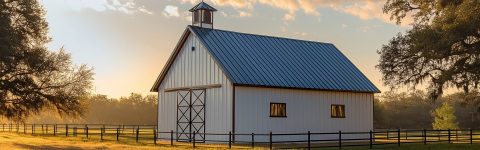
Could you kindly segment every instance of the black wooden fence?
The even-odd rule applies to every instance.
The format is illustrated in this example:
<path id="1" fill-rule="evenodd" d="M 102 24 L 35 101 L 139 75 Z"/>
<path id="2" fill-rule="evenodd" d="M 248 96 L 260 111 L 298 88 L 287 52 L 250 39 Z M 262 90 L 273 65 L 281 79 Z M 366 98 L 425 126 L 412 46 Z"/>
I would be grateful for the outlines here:
<path id="1" fill-rule="evenodd" d="M 418 143 L 422 144 L 437 143 L 441 142 L 455 144 L 460 143 L 469 144 L 480 143 L 480 130 L 465 129 L 447 130 L 437 130 L 423 129 L 419 130 L 411 129 L 380 129 L 364 132 L 341 132 L 343 131 L 324 133 L 307 132 L 303 133 L 266 133 L 261 134 L 257 133 L 242 134 L 229 132 L 227 133 L 193 133 L 191 141 L 185 142 L 177 142 L 177 133 L 173 131 L 157 131 L 156 125 L 119 125 L 97 124 L 0 124 L 0 132 L 14 132 L 24 134 L 51 136 L 79 137 L 86 139 L 106 141 L 122 141 L 140 143 L 150 143 L 154 144 L 175 146 L 180 145 L 190 145 L 195 148 L 199 143 L 203 146 L 207 146 L 211 144 L 221 145 L 230 148 L 234 146 L 255 148 L 260 147 L 272 149 L 295 148 L 303 148 L 308 149 L 312 148 L 335 147 L 341 148 L 345 147 L 360 146 L 372 148 L 378 145 L 392 145 L 399 146 L 409 143 Z M 206 139 L 199 140 L 198 136 L 207 137 Z"/>

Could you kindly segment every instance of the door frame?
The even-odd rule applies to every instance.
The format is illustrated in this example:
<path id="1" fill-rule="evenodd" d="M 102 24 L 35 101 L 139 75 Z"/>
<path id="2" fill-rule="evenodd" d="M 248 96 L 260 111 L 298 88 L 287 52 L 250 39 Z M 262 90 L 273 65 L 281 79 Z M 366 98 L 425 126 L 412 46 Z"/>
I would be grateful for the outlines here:
<path id="1" fill-rule="evenodd" d="M 196 142 L 201 142 L 201 143 L 205 142 L 206 120 L 206 88 L 200 89 L 187 89 L 177 90 L 177 102 L 176 133 L 177 137 L 176 140 L 186 142 L 192 142 L 193 136 L 193 132 L 197 133 L 200 132 L 204 132 L 199 134 L 195 134 L 195 138 Z M 186 119 L 188 122 L 182 122 L 181 119 Z M 185 102 L 188 105 L 180 105 Z M 182 139 L 182 135 L 185 135 L 185 138 Z M 182 108 L 186 108 L 183 112 Z M 185 128 L 181 128 L 183 124 Z M 196 121 L 198 117 L 198 121 Z"/>

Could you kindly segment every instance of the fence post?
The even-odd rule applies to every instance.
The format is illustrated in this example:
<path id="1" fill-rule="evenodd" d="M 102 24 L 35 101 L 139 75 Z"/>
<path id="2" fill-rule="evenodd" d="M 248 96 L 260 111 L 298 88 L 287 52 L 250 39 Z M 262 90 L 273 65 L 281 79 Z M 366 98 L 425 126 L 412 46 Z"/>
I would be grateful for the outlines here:
<path id="1" fill-rule="evenodd" d="M 32 135 L 34 135 L 35 129 L 35 124 L 32 124 Z"/>
<path id="2" fill-rule="evenodd" d="M 451 129 L 448 129 L 448 143 L 452 142 L 451 141 Z"/>
<path id="3" fill-rule="evenodd" d="M 456 141 L 458 141 L 458 129 L 455 129 L 455 133 Z"/>
<path id="4" fill-rule="evenodd" d="M 138 143 L 139 135 L 139 128 L 137 126 L 136 133 L 136 143 Z"/>
<path id="5" fill-rule="evenodd" d="M 101 137 L 101 141 L 103 141 L 103 132 L 104 128 L 102 126 L 100 129 L 101 134 L 100 132 Z"/>
<path id="6" fill-rule="evenodd" d="M 86 135 L 87 140 L 89 137 L 89 129 L 87 125 L 85 125 L 85 127 L 86 133 L 85 131 Z"/>
<path id="7" fill-rule="evenodd" d="M 172 147 L 173 145 L 173 130 L 171 130 L 171 132 L 170 136 L 171 134 L 170 139 L 170 143 Z"/>
<path id="8" fill-rule="evenodd" d="M 397 144 L 400 148 L 400 142 L 401 144 L 400 139 L 400 135 L 401 137 L 400 133 L 400 129 L 397 129 Z"/>
<path id="9" fill-rule="evenodd" d="M 23 124 L 24 134 L 26 134 L 26 124 Z"/>
<path id="10" fill-rule="evenodd" d="M 340 129 L 338 136 L 339 134 L 339 138 L 338 143 L 340 145 L 338 145 L 340 149 L 342 146 L 342 133 Z"/>
<path id="11" fill-rule="evenodd" d="M 54 129 L 53 133 L 54 131 L 54 136 L 56 136 L 57 125 L 55 123 L 54 125 Z"/>
<path id="12" fill-rule="evenodd" d="M 272 150 L 272 146 L 273 148 L 272 143 L 272 132 L 270 132 L 269 135 L 269 149 Z"/>
<path id="13" fill-rule="evenodd" d="M 193 142 L 192 145 L 193 143 L 193 148 L 195 148 L 196 140 L 196 131 L 194 131 L 193 134 Z"/>
<path id="14" fill-rule="evenodd" d="M 43 123 L 41 127 L 42 131 L 42 135 L 44 135 L 44 127 Z"/>
<path id="15" fill-rule="evenodd" d="M 119 141 L 119 128 L 117 128 L 116 133 L 116 140 Z"/>
<path id="16" fill-rule="evenodd" d="M 153 130 L 154 138 L 154 143 L 156 146 L 157 142 L 156 144 L 157 140 L 156 142 L 157 138 L 157 135 L 155 127 Z"/>
<path id="17" fill-rule="evenodd" d="M 424 140 L 423 138 L 424 146 L 427 142 L 427 134 L 426 136 L 427 132 L 426 134 L 426 129 L 423 129 L 423 136 Z"/>
<path id="18" fill-rule="evenodd" d="M 66 130 L 65 128 L 66 131 L 65 135 L 68 137 L 68 124 L 65 125 L 66 127 L 65 126 Z"/>
<path id="19" fill-rule="evenodd" d="M 373 147 L 373 135 L 372 130 L 370 130 L 369 135 L 369 148 L 372 149 Z"/>
<path id="20" fill-rule="evenodd" d="M 255 142 L 254 137 L 255 136 L 253 132 L 251 135 L 251 144 L 252 150 L 255 146 Z"/>
<path id="21" fill-rule="evenodd" d="M 405 129 L 405 140 L 408 140 L 408 129 Z"/>
<path id="22" fill-rule="evenodd" d="M 470 127 L 469 131 L 470 131 L 469 135 L 470 133 L 469 137 L 470 135 L 470 144 L 473 144 L 473 138 L 472 129 Z"/>
<path id="23" fill-rule="evenodd" d="M 309 130 L 307 134 L 308 134 L 308 145 L 307 143 L 308 150 L 310 150 L 311 146 L 311 133 Z"/>
<path id="24" fill-rule="evenodd" d="M 232 134 L 230 130 L 229 132 L 229 149 L 231 149 L 232 139 Z"/>
<path id="25" fill-rule="evenodd" d="M 390 138 L 389 133 L 389 129 L 387 129 L 387 140 L 391 139 Z"/>

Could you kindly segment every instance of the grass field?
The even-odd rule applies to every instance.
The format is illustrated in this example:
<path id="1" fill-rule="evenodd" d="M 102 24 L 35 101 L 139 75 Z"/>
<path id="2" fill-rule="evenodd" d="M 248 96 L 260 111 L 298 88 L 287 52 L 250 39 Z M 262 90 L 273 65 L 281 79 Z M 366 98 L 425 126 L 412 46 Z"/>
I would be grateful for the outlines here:
<path id="1" fill-rule="evenodd" d="M 114 150 L 123 149 L 188 149 L 192 149 L 191 144 L 186 144 L 178 143 L 174 146 L 170 146 L 168 142 L 164 141 L 159 141 L 157 145 L 145 143 L 140 143 L 138 144 L 133 141 L 122 141 L 118 142 L 114 141 L 107 141 L 91 140 L 93 139 L 86 140 L 82 138 L 76 137 L 65 137 L 43 136 L 36 136 L 21 134 L 4 132 L 0 132 L 0 150 L 31 149 L 71 149 L 75 150 L 106 149 L 116 149 Z M 195 148 L 200 149 L 224 149 L 227 147 L 224 145 L 199 145 Z M 249 149 L 244 147 L 234 146 L 233 149 Z"/>
<path id="2" fill-rule="evenodd" d="M 42 136 L 36 136 L 21 134 L 4 132 L 0 134 L 0 149 L 75 149 L 81 150 L 85 149 L 89 150 L 90 149 L 192 149 L 191 144 L 186 144 L 176 143 L 176 146 L 171 147 L 167 141 L 159 141 L 157 145 L 155 145 L 148 143 L 143 143 L 137 144 L 133 141 L 119 141 L 121 142 L 111 141 L 88 140 L 78 137 L 64 137 Z M 428 145 L 418 144 L 402 144 L 401 148 L 395 145 L 375 146 L 374 149 L 385 150 L 398 150 L 402 149 L 409 150 L 447 150 L 464 149 L 469 150 L 480 149 L 480 144 L 450 144 L 442 143 L 432 144 L 426 144 Z M 226 145 L 211 145 L 199 144 L 196 149 L 227 149 Z M 346 150 L 368 150 L 368 147 L 345 147 Z M 251 148 L 235 146 L 232 149 L 249 149 Z M 323 148 L 319 150 L 335 150 L 339 148 Z M 267 147 L 258 147 L 255 149 L 264 149 Z"/>

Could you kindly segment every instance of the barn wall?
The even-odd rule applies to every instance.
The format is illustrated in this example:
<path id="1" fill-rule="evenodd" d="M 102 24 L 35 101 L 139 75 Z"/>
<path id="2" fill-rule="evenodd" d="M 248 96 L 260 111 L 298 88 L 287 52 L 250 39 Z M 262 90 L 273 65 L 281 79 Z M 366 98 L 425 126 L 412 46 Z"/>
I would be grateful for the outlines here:
<path id="1" fill-rule="evenodd" d="M 221 88 L 206 89 L 206 133 L 225 133 L 231 130 L 232 116 L 232 85 L 228 78 L 224 74 L 222 70 L 205 48 L 195 36 L 191 34 L 186 41 L 181 51 L 172 65 L 165 78 L 159 88 L 159 94 L 158 127 L 160 132 L 168 132 L 171 130 L 176 131 L 177 96 L 177 92 L 165 92 L 165 89 L 203 85 L 217 84 L 221 84 Z M 160 134 L 160 137 L 169 138 L 171 134 Z M 190 50 L 192 46 L 196 47 L 194 51 Z M 207 139 L 216 139 L 216 137 L 207 137 Z"/>
<path id="2" fill-rule="evenodd" d="M 373 94 L 369 93 L 336 92 L 330 91 L 299 90 L 293 89 L 264 88 L 254 87 L 237 87 L 235 89 L 235 129 L 236 133 L 305 133 L 309 131 L 314 132 L 339 132 L 337 131 L 347 132 L 351 131 L 366 132 L 373 129 Z M 277 102 L 286 103 L 287 114 L 287 118 L 278 118 L 270 117 L 270 102 Z M 346 118 L 331 118 L 330 108 L 332 104 L 345 104 L 345 108 Z M 273 136 L 274 140 L 306 140 L 307 136 Z M 337 139 L 339 135 L 325 135 L 321 136 L 312 136 L 312 140 L 319 139 Z M 368 138 L 368 134 L 364 135 L 350 136 L 345 135 L 342 137 L 347 138 L 365 137 Z M 255 140 L 264 141 L 268 141 L 268 136 L 258 136 Z M 250 136 L 238 136 L 235 140 L 250 140 Z"/>

